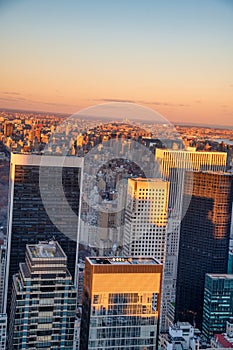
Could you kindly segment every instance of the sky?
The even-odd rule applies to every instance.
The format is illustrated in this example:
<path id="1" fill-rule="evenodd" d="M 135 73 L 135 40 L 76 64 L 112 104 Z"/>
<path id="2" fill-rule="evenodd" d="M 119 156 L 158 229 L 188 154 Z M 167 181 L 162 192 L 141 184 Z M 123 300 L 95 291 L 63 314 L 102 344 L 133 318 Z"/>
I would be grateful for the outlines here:
<path id="1" fill-rule="evenodd" d="M 156 110 L 172 122 L 179 122 L 224 125 L 233 125 L 233 0 L 39 0 L 0 0 L 0 108 L 5 108 L 74 113 L 86 107 L 110 101 L 134 102 Z"/>

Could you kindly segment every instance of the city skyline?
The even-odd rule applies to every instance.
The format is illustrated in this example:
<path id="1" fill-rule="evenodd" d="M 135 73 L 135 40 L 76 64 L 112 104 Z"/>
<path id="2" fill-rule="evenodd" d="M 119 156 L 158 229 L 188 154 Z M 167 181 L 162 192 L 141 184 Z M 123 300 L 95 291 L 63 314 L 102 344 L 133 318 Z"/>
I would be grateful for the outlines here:
<path id="1" fill-rule="evenodd" d="M 46 278 L 50 269 L 34 271 L 41 287 L 31 279 L 32 290 L 28 290 L 28 277 L 25 282 L 21 275 L 25 252 L 25 244 L 40 246 L 35 256 L 42 254 L 46 259 L 49 254 L 51 239 L 59 241 L 67 256 L 68 268 L 72 277 L 75 264 L 79 275 L 74 283 L 78 297 L 74 327 L 74 345 L 77 350 L 108 346 L 130 350 L 144 344 L 148 350 L 169 350 L 178 336 L 180 345 L 185 349 L 200 345 L 200 349 L 206 348 L 205 334 L 201 332 L 201 309 L 195 318 L 186 317 L 176 324 L 175 311 L 190 299 L 185 294 L 192 295 L 188 308 L 194 316 L 197 302 L 203 305 L 204 273 L 226 273 L 231 267 L 231 260 L 227 258 L 232 246 L 230 238 L 232 199 L 232 189 L 223 180 L 232 184 L 233 164 L 233 148 L 219 138 L 224 137 L 232 138 L 232 131 L 191 127 L 177 127 L 177 134 L 166 124 L 145 123 L 132 125 L 116 121 L 95 125 L 85 119 L 69 119 L 54 136 L 50 144 L 49 139 L 61 116 L 41 114 L 3 112 L 1 116 L 2 124 L 0 128 L 2 166 L 2 177 L 5 188 L 9 175 L 8 220 L 2 214 L 2 241 L 7 243 L 7 259 L 5 264 L 5 246 L 0 247 L 2 258 L 0 268 L 6 273 L 1 277 L 4 287 L 4 313 L 11 293 L 12 312 L 7 324 L 6 314 L 0 314 L 0 334 L 3 338 L 3 350 L 12 348 L 12 340 L 20 350 L 21 333 L 25 335 L 23 342 L 37 340 L 37 349 L 54 341 L 63 349 L 62 339 L 58 340 L 57 332 L 62 323 L 56 319 L 56 303 L 46 294 L 52 291 L 40 273 L 44 271 Z M 155 279 L 145 275 L 144 267 L 151 269 L 150 256 L 160 261 L 161 273 L 163 263 L 164 276 L 159 294 L 149 283 Z M 11 271 L 17 274 L 16 265 L 20 267 L 20 274 L 13 286 L 23 285 L 28 291 L 25 301 L 25 311 L 30 298 L 31 313 L 20 314 L 18 307 L 22 307 L 21 295 L 25 291 L 17 289 L 17 295 L 8 288 L 11 283 Z M 227 341 L 231 326 L 230 320 L 224 320 L 216 330 L 215 339 L 208 339 L 208 345 L 213 341 Z M 91 282 L 90 273 L 83 265 L 90 259 L 96 271 Z M 135 274 L 123 277 L 123 271 L 129 267 L 132 261 L 135 266 Z M 76 252 L 68 245 L 69 238 L 87 237 L 72 243 Z M 173 210 L 172 197 L 177 197 L 179 204 L 177 210 Z M 181 237 L 176 226 L 182 212 Z M 184 177 L 175 175 L 185 169 L 192 169 Z M 68 300 L 66 295 L 61 295 L 61 310 Z M 49 246 L 49 252 L 44 255 L 41 242 Z M 159 161 L 161 172 L 154 166 L 153 160 Z M 143 279 L 138 272 L 143 259 Z M 104 118 L 109 109 L 96 113 Z M 44 312 L 48 313 L 49 319 L 44 326 Z M 35 287 L 46 293 L 38 297 Z M 178 186 L 184 189 L 182 198 L 180 191 L 173 191 Z M 63 165 L 62 173 L 58 171 L 59 159 Z M 176 280 L 182 283 L 182 290 L 176 287 Z M 72 337 L 68 323 L 64 330 Z M 74 221 L 69 208 L 76 211 Z M 161 296 L 161 308 L 155 305 Z M 99 271 L 103 268 L 103 275 L 100 279 Z M 157 347 L 158 335 L 161 348 Z M 5 348 L 6 335 L 9 340 Z M 130 190 L 133 183 L 138 185 Z M 207 325 L 207 333 L 212 325 Z M 112 265 L 114 271 L 108 271 Z M 71 350 L 67 343 L 66 350 Z M 211 318 L 214 311 L 210 309 Z M 127 246 L 133 249 L 126 251 Z M 173 193 L 169 198 L 169 190 Z"/>
<path id="2" fill-rule="evenodd" d="M 233 59 L 233 0 L 97 0 L 39 0 L 0 0 L 0 45 L 1 49 L 0 88 L 0 350 L 24 349 L 101 350 L 195 350 L 233 348 Z"/>
<path id="3" fill-rule="evenodd" d="M 0 84 L 0 108 L 6 108 L 67 113 L 74 113 L 85 107 L 111 101 L 134 102 L 154 109 L 173 122 L 200 123 L 232 125 L 233 107 L 232 101 L 233 83 L 232 69 L 233 53 L 230 43 L 233 25 L 231 20 L 233 9 L 231 1 L 207 0 L 203 3 L 199 1 L 193 2 L 177 1 L 173 3 L 148 0 L 143 2 L 126 0 L 115 3 L 103 0 L 97 1 L 76 2 L 72 0 L 65 6 L 62 1 L 57 1 L 55 7 L 52 1 L 31 2 L 23 0 L 19 2 L 1 2 L 1 19 L 0 28 L 3 34 L 1 40 L 2 78 Z"/>

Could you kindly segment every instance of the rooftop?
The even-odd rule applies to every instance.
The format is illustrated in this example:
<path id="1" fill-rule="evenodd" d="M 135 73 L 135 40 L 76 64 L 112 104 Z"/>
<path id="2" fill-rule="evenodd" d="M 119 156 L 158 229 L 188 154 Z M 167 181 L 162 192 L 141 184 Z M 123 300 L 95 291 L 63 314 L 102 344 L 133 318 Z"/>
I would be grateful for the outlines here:
<path id="1" fill-rule="evenodd" d="M 27 250 L 29 254 L 32 259 L 47 259 L 62 258 L 66 258 L 66 256 L 64 252 L 58 243 L 58 242 L 51 240 L 52 241 L 39 242 L 38 244 L 28 245 L 27 246 Z"/>
<path id="2" fill-rule="evenodd" d="M 233 278 L 233 274 L 214 274 L 208 273 L 207 276 L 210 276 L 213 280 L 213 278 L 218 279 L 225 279 L 232 280 Z"/>
<path id="3" fill-rule="evenodd" d="M 151 183 L 158 182 L 167 182 L 164 179 L 160 178 L 146 178 L 138 177 L 136 178 L 130 178 L 130 181 L 139 182 L 139 181 L 142 182 L 147 182 L 145 183 L 153 182 Z"/>
<path id="4" fill-rule="evenodd" d="M 173 329 L 177 329 L 188 328 L 193 328 L 193 326 L 188 322 L 178 322 L 174 324 L 170 327 Z"/>
<path id="5" fill-rule="evenodd" d="M 87 258 L 92 265 L 107 265 L 105 264 L 112 265 L 160 265 L 160 262 L 154 258 L 152 257 L 91 257 Z"/>
<path id="6" fill-rule="evenodd" d="M 224 348 L 232 349 L 233 347 L 233 339 L 226 336 L 228 335 L 224 334 L 216 334 L 214 337 L 217 343 Z"/>
<path id="7" fill-rule="evenodd" d="M 207 154 L 211 155 L 212 154 L 216 155 L 221 155 L 226 157 L 227 156 L 227 152 L 223 151 L 219 151 L 211 150 L 213 151 L 199 150 L 197 151 L 193 148 L 183 149 L 173 150 L 175 149 L 164 148 L 166 149 L 157 148 L 156 150 L 157 154 L 158 152 L 162 152 L 173 153 L 178 155 L 179 153 L 190 154 L 199 154 L 197 155 Z"/>

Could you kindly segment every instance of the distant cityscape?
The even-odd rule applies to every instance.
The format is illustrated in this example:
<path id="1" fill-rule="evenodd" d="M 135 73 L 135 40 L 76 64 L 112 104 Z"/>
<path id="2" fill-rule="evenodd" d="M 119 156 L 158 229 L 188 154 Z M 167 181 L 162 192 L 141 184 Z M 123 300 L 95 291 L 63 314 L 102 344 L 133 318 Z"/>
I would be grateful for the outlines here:
<path id="1" fill-rule="evenodd" d="M 233 187 L 233 133 L 231 129 L 165 124 L 151 121 L 109 120 L 40 112 L 1 110 L 0 115 L 0 235 L 0 349 L 70 349 L 175 350 L 233 348 L 233 221 L 232 217 Z"/>

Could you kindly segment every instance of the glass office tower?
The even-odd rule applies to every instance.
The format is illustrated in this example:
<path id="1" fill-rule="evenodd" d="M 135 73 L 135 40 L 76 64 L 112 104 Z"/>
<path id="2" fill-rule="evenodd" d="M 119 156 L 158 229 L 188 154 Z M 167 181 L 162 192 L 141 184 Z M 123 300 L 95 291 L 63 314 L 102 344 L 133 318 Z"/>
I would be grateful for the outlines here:
<path id="1" fill-rule="evenodd" d="M 188 150 L 176 149 L 161 149 L 157 148 L 155 152 L 155 160 L 159 163 L 162 177 L 170 183 L 169 194 L 169 216 L 167 228 L 167 242 L 166 263 L 164 273 L 167 279 L 166 288 L 166 294 L 170 294 L 169 298 L 172 304 L 169 305 L 170 310 L 175 302 L 176 294 L 177 271 L 179 247 L 180 229 L 180 225 L 182 217 L 182 198 L 185 172 L 189 170 L 192 171 L 226 171 L 227 153 L 225 152 L 216 152 L 198 151 L 194 148 L 188 147 Z M 164 322 L 164 330 L 168 330 L 168 327 L 171 321 L 174 322 L 174 316 L 170 321 L 169 316 L 166 322 Z M 185 209 L 187 209 L 189 203 L 186 203 Z M 167 309 L 166 316 L 168 316 L 168 311 Z M 192 184 L 190 180 L 190 187 Z M 185 210 L 183 210 L 184 215 Z"/>
<path id="2" fill-rule="evenodd" d="M 74 279 L 75 274 L 78 222 L 80 202 L 80 187 L 83 162 L 83 158 L 71 157 L 65 157 L 51 155 L 11 154 L 10 175 L 9 201 L 8 218 L 8 236 L 7 259 L 5 293 L 5 308 L 6 306 L 6 296 L 8 300 L 8 316 L 9 314 L 9 305 L 11 298 L 12 276 L 19 272 L 19 263 L 25 260 L 26 244 L 34 244 L 41 241 L 54 239 L 58 241 L 67 256 L 67 261 L 68 269 Z M 46 200 L 46 207 L 41 192 L 41 186 Z M 61 196 L 61 187 L 64 197 Z M 7 290 L 7 281 L 8 283 L 8 293 Z"/>
<path id="3" fill-rule="evenodd" d="M 162 277 L 162 266 L 155 258 L 122 258 L 118 257 L 112 258 L 96 258 L 86 258 L 83 300 L 83 311 L 81 324 L 80 343 L 80 350 L 95 350 L 99 349 L 108 350 L 140 350 L 142 349 L 153 350 L 157 347 L 158 328 L 160 312 Z"/>
<path id="4" fill-rule="evenodd" d="M 231 222 L 233 194 L 233 178 L 231 174 L 219 172 L 187 172 L 184 181 L 184 188 L 183 203 L 184 207 L 187 200 L 191 202 L 181 224 L 178 266 L 177 288 L 176 299 L 176 320 L 183 321 L 188 321 L 193 324 L 196 323 L 197 327 L 201 329 L 203 308 L 204 293 L 205 273 L 212 273 L 223 274 L 227 273 L 228 256 Z"/>
<path id="5" fill-rule="evenodd" d="M 6 242 L 5 240 L 1 240 L 1 237 L 0 239 L 0 312 L 1 314 L 4 310 L 4 292 L 5 276 L 5 272 L 6 254 Z"/>
<path id="6" fill-rule="evenodd" d="M 203 316 L 202 331 L 204 335 L 208 341 L 216 334 L 220 334 L 226 332 L 226 322 L 232 317 L 233 313 L 233 274 L 207 274 L 205 280 L 204 303 L 203 312 Z"/>
<path id="7" fill-rule="evenodd" d="M 7 318 L 6 314 L 4 314 L 0 313 L 0 350 L 5 350 L 6 348 L 7 332 Z"/>

